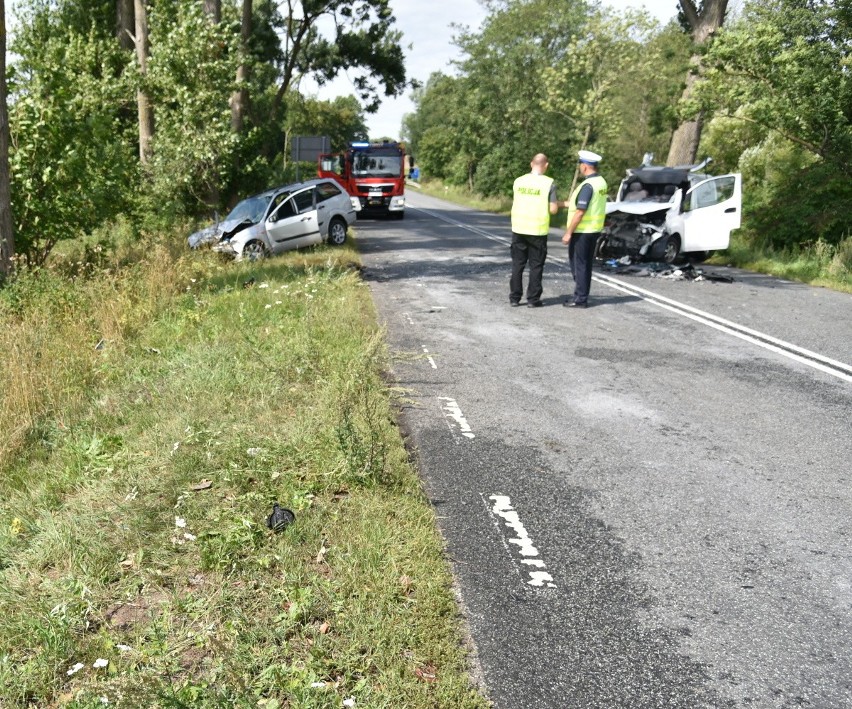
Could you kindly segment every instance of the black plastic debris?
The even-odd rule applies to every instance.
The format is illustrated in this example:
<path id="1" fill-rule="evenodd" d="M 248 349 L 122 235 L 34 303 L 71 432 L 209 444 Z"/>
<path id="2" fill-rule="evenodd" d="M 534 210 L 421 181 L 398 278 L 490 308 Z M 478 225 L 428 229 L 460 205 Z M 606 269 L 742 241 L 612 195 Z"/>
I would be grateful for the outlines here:
<path id="1" fill-rule="evenodd" d="M 249 288 L 251 288 L 255 283 L 255 279 L 256 278 L 252 277 L 247 280 L 243 282 L 242 286 L 244 289 Z"/>
<path id="2" fill-rule="evenodd" d="M 276 532 L 280 532 L 295 521 L 295 514 L 289 509 L 280 507 L 279 503 L 274 502 L 272 513 L 268 516 L 266 521 L 267 527 Z"/>
<path id="3" fill-rule="evenodd" d="M 733 277 L 712 272 L 699 268 L 695 268 L 693 264 L 687 263 L 678 265 L 659 262 L 640 262 L 640 265 L 635 265 L 630 258 L 628 255 L 620 259 L 609 259 L 600 264 L 602 270 L 619 275 L 633 275 L 641 277 L 649 277 L 670 280 L 705 281 L 724 283 L 734 283 Z"/>

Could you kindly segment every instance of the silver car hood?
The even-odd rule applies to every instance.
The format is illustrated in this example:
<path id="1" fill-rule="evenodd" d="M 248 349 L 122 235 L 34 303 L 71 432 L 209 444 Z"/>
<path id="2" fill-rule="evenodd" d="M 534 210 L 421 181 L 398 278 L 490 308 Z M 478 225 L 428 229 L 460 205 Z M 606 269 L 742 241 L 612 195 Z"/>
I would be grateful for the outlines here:
<path id="1" fill-rule="evenodd" d="M 187 240 L 190 248 L 197 248 L 202 245 L 215 243 L 221 240 L 223 234 L 229 233 L 235 230 L 244 220 L 234 219 L 220 222 L 207 227 L 190 235 Z"/>

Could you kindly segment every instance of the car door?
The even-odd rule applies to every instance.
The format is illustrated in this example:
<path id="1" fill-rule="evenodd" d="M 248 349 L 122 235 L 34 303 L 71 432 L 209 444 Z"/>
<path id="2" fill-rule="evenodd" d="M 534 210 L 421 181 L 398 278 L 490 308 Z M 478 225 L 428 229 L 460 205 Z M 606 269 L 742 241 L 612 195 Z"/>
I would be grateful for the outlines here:
<path id="1" fill-rule="evenodd" d="M 742 199 L 741 174 L 731 174 L 709 179 L 694 185 L 686 194 L 682 203 L 681 216 L 683 225 L 681 234 L 682 242 L 681 250 L 685 252 L 695 252 L 724 249 L 729 245 L 731 231 L 741 226 Z"/>
<path id="2" fill-rule="evenodd" d="M 313 188 L 311 187 L 293 193 L 288 199 L 272 211 L 265 224 L 271 248 L 274 252 L 278 252 L 319 243 L 322 239 L 320 232 Z"/>

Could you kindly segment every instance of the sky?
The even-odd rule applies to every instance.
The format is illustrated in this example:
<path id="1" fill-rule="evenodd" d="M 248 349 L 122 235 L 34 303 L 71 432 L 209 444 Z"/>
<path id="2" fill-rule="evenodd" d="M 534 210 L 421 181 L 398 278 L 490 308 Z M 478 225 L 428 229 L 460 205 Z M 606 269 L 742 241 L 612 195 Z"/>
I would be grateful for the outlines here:
<path id="1" fill-rule="evenodd" d="M 473 30 L 477 30 L 487 13 L 477 0 L 391 0 L 390 5 L 396 19 L 396 28 L 403 33 L 402 45 L 407 48 L 406 66 L 409 77 L 424 83 L 434 71 L 453 73 L 452 60 L 461 58 L 458 51 L 451 41 L 456 32 L 450 24 L 464 25 Z M 366 114 L 370 138 L 399 138 L 403 115 L 415 110 L 407 91 L 404 96 L 394 99 L 384 98 L 377 114 Z M 618 9 L 637 8 L 643 7 L 663 24 L 677 15 L 677 0 L 618 0 L 606 3 Z M 323 100 L 354 93 L 351 80 L 342 76 L 320 89 L 306 79 L 301 86 L 303 93 L 314 95 Z"/>

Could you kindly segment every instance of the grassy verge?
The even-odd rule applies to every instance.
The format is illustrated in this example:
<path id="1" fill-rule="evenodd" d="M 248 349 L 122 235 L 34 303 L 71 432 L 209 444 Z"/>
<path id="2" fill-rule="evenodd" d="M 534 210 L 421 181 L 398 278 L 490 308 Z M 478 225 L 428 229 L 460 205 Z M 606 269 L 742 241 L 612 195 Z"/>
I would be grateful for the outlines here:
<path id="1" fill-rule="evenodd" d="M 134 267 L 109 266 L 71 282 L 47 273 L 23 279 L 0 295 L 0 356 L 14 364 L 2 372 L 1 411 L 16 433 L 0 452 L 0 706 L 251 707 L 485 707 L 485 701 L 471 689 L 452 591 L 433 517 L 395 427 L 390 393 L 381 378 L 386 358 L 368 292 L 357 276 L 355 251 L 320 249 L 256 264 L 223 264 L 208 254 L 178 256 L 167 244 L 153 245 Z M 274 499 L 295 511 L 296 522 L 277 535 L 264 525 Z"/>
<path id="2" fill-rule="evenodd" d="M 782 278 L 852 293 L 852 237 L 848 237 L 837 246 L 822 242 L 784 251 L 778 251 L 752 245 L 735 234 L 732 239 L 729 249 L 716 255 L 711 259 L 712 263 L 727 264 L 761 273 L 765 273 Z"/>

